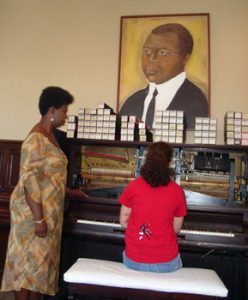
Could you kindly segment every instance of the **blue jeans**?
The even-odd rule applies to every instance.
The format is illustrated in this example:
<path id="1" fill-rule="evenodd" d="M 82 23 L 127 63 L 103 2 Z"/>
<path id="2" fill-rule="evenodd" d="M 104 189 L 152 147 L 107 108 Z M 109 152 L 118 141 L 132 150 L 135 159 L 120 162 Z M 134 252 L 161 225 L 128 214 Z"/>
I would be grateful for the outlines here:
<path id="1" fill-rule="evenodd" d="M 130 259 L 125 255 L 125 251 L 123 251 L 123 262 L 126 266 L 127 267 L 134 270 L 141 271 L 153 272 L 162 273 L 172 272 L 182 268 L 182 261 L 179 253 L 175 259 L 165 263 L 154 263 L 156 264 L 150 263 L 141 263 L 133 261 Z"/>

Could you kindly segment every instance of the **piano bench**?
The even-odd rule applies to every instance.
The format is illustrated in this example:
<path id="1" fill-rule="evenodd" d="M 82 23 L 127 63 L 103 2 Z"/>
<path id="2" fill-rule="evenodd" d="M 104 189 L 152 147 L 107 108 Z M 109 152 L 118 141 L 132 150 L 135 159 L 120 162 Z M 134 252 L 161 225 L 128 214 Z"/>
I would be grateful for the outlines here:
<path id="1" fill-rule="evenodd" d="M 156 299 L 171 300 L 175 299 L 186 300 L 205 300 L 222 299 L 227 297 L 228 291 L 224 284 L 215 271 L 206 269 L 196 268 L 183 268 L 177 271 L 169 273 L 159 273 L 135 271 L 127 268 L 124 264 L 117 262 L 95 259 L 79 258 L 64 275 L 64 280 L 66 284 L 68 295 L 68 299 L 79 299 L 73 296 L 86 295 L 107 297 L 121 299 Z"/>

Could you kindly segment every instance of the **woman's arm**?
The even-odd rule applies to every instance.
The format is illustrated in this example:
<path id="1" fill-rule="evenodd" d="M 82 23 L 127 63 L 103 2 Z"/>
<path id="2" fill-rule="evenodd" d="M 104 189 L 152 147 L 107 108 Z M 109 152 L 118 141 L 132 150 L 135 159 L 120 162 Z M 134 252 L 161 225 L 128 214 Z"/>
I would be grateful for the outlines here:
<path id="1" fill-rule="evenodd" d="M 174 217 L 173 224 L 174 230 L 177 234 L 181 229 L 183 224 L 184 217 Z"/>
<path id="2" fill-rule="evenodd" d="M 24 188 L 25 196 L 25 198 L 31 210 L 33 215 L 34 225 L 35 235 L 39 237 L 46 237 L 48 228 L 47 227 L 46 221 L 44 218 L 43 214 L 42 205 L 41 204 L 34 201 L 29 194 L 26 189 L 27 188 Z"/>
<path id="3" fill-rule="evenodd" d="M 119 220 L 122 227 L 125 228 L 127 227 L 128 222 L 131 212 L 131 208 L 127 207 L 123 205 L 122 204 L 120 211 L 120 215 Z"/>
<path id="4" fill-rule="evenodd" d="M 26 189 L 27 188 L 24 188 L 25 194 L 25 198 L 32 212 L 34 221 L 42 220 L 43 218 L 43 213 L 42 206 L 41 204 L 34 201 L 31 197 Z"/>

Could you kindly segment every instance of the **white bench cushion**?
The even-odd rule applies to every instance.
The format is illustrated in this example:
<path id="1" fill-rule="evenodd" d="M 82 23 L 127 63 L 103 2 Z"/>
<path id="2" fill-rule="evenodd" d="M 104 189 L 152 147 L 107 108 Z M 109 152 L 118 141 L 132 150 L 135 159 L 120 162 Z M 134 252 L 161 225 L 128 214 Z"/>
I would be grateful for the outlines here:
<path id="1" fill-rule="evenodd" d="M 196 294 L 222 297 L 226 297 L 229 292 L 215 271 L 206 269 L 196 268 L 183 268 L 177 271 L 170 273 L 165 273 L 143 272 L 129 269 L 121 263 L 117 262 L 93 259 L 79 258 L 64 275 L 64 281 L 72 283 L 78 283 L 91 284 L 124 288 L 142 289 L 169 292 Z"/>

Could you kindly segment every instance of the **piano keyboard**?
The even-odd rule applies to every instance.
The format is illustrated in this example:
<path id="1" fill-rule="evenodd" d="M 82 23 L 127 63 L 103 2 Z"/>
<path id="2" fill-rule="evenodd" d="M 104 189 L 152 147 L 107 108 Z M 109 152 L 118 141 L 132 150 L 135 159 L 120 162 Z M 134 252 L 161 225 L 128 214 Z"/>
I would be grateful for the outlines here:
<path id="1" fill-rule="evenodd" d="M 185 235 L 189 234 L 196 235 L 213 236 L 220 237 L 225 237 L 234 238 L 235 236 L 235 234 L 234 233 L 226 232 L 212 231 L 198 230 L 181 229 L 179 233 L 179 235 Z M 122 229 L 121 225 L 119 223 L 109 222 L 99 221 L 82 219 L 78 219 L 77 222 L 77 223 L 90 225 L 99 226 L 109 227 L 115 229 Z"/>
<path id="2" fill-rule="evenodd" d="M 183 234 L 183 235 L 187 234 L 202 235 L 211 236 L 228 237 L 234 238 L 235 236 L 235 234 L 234 233 L 226 232 L 210 231 L 199 230 L 195 230 L 181 229 L 179 233 L 179 234 Z"/>
<path id="3" fill-rule="evenodd" d="M 114 228 L 122 228 L 120 224 L 119 223 L 109 222 L 100 221 L 90 220 L 83 219 L 79 219 L 78 218 L 77 223 L 90 225 L 101 226 L 109 227 Z"/>

